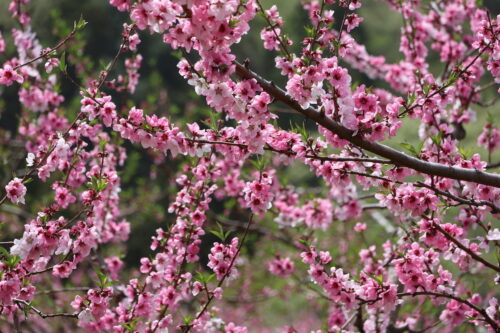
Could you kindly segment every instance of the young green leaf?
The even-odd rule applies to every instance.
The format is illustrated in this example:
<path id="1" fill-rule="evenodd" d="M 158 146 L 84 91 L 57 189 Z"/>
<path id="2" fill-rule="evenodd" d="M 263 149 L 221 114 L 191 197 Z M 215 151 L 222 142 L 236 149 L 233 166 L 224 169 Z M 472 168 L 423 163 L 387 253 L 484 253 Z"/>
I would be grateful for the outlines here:
<path id="1" fill-rule="evenodd" d="M 399 145 L 411 153 L 412 155 L 417 156 L 418 154 L 418 153 L 415 147 L 412 145 L 408 143 L 400 143 Z"/>
<path id="2" fill-rule="evenodd" d="M 61 55 L 59 60 L 59 64 L 58 66 L 61 72 L 66 72 L 67 68 L 66 61 L 66 55 L 64 50 Z"/>

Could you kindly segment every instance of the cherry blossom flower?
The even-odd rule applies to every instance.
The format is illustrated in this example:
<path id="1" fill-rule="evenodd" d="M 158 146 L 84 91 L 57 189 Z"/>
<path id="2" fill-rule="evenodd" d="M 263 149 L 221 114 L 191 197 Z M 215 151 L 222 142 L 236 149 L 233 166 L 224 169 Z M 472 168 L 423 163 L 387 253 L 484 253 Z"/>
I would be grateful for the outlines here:
<path id="1" fill-rule="evenodd" d="M 7 193 L 7 197 L 14 203 L 19 203 L 24 204 L 25 202 L 25 197 L 27 190 L 21 179 L 17 178 L 12 179 L 5 187 L 5 189 Z"/>

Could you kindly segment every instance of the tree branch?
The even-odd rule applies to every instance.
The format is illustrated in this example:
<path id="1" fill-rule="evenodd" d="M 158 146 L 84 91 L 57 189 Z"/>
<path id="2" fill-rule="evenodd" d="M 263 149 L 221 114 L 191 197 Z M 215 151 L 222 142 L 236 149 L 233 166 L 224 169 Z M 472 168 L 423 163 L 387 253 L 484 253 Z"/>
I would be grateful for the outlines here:
<path id="1" fill-rule="evenodd" d="M 217 288 L 221 287 L 224 282 L 231 272 L 232 268 L 234 265 L 236 259 L 240 253 L 242 247 L 249 232 L 253 219 L 253 214 L 251 214 L 245 230 L 240 243 L 235 254 L 232 259 L 227 269 L 227 271 L 218 283 Z M 212 293 L 201 310 L 194 319 L 198 319 L 204 314 L 215 297 L 215 293 Z M 190 324 L 184 327 L 184 333 L 188 333 L 194 326 Z"/>
<path id="2" fill-rule="evenodd" d="M 18 299 L 15 299 L 12 301 L 16 302 L 20 307 L 21 303 L 22 305 L 26 306 L 28 311 L 31 310 L 34 312 L 43 319 L 50 318 L 59 317 L 74 318 L 78 318 L 78 314 L 62 313 L 47 314 L 36 308 L 26 301 Z"/>
<path id="3" fill-rule="evenodd" d="M 393 162 L 386 160 L 374 158 L 368 158 L 352 156 L 352 157 L 347 156 L 343 157 L 341 156 L 337 157 L 316 155 L 312 154 L 307 154 L 304 158 L 320 160 L 322 161 L 341 162 L 357 162 L 366 163 L 389 164 L 394 164 Z M 242 149 L 248 149 L 248 145 L 239 143 L 224 141 L 213 141 L 201 139 L 195 139 L 187 138 L 184 140 L 188 141 L 201 144 L 224 145 L 234 146 L 238 147 Z M 270 146 L 263 147 L 264 150 L 278 153 L 290 156 L 294 156 L 297 154 L 291 150 L 288 151 L 276 149 Z"/>
<path id="4" fill-rule="evenodd" d="M 438 224 L 434 222 L 433 227 L 434 227 L 440 232 L 449 240 L 455 244 L 456 246 L 464 251 L 469 255 L 475 260 L 482 263 L 484 265 L 500 273 L 500 267 L 496 265 L 491 263 L 475 253 L 470 249 L 464 245 L 445 230 Z"/>
<path id="5" fill-rule="evenodd" d="M 284 103 L 318 124 L 326 128 L 343 139 L 348 141 L 356 146 L 388 159 L 392 162 L 397 165 L 406 167 L 428 175 L 438 176 L 458 180 L 468 181 L 489 186 L 500 188 L 500 175 L 485 172 L 477 170 L 449 166 L 431 162 L 424 161 L 414 157 L 409 156 L 399 151 L 379 143 L 368 141 L 358 134 L 335 121 L 327 117 L 322 113 L 311 107 L 303 109 L 297 101 L 293 100 L 286 92 L 239 63 L 235 61 L 236 67 L 236 74 L 244 79 L 255 79 L 264 90 L 276 99 Z"/>
<path id="6" fill-rule="evenodd" d="M 432 296 L 451 299 L 455 300 L 466 305 L 480 314 L 484 317 L 485 321 L 489 323 L 496 332 L 499 328 L 495 321 L 489 316 L 485 310 L 478 307 L 473 304 L 467 300 L 461 298 L 450 294 L 440 293 L 428 291 L 420 291 L 418 292 L 414 292 L 412 293 L 408 292 L 398 293 L 397 296 L 399 297 L 410 296 L 412 297 L 424 295 L 428 296 Z"/>

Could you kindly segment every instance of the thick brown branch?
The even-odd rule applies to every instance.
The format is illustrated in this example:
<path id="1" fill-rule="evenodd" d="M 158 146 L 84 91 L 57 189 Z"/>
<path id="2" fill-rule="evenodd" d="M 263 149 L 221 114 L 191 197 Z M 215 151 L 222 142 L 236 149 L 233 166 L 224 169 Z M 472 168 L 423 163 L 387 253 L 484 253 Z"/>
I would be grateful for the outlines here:
<path id="1" fill-rule="evenodd" d="M 424 161 L 414 157 L 409 156 L 399 151 L 379 143 L 367 141 L 361 136 L 343 126 L 339 123 L 327 117 L 322 113 L 311 107 L 305 109 L 284 91 L 239 63 L 236 63 L 236 71 L 237 75 L 244 79 L 256 79 L 260 86 L 268 93 L 276 99 L 284 103 L 318 124 L 326 128 L 340 137 L 361 148 L 388 159 L 395 164 L 409 168 L 425 174 L 459 180 L 468 181 L 490 186 L 500 187 L 500 175 L 485 172 L 477 170 L 449 166 L 431 162 Z"/>
<path id="2" fill-rule="evenodd" d="M 500 162 L 495 162 L 497 163 L 492 163 L 487 165 L 486 168 L 487 169 L 491 169 L 500 167 Z"/>

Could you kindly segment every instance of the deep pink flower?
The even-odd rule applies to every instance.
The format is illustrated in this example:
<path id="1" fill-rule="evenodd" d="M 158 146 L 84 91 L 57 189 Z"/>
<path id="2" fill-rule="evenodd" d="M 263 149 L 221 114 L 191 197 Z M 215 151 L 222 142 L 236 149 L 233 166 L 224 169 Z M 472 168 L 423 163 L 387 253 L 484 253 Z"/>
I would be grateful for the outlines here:
<path id="1" fill-rule="evenodd" d="M 27 191 L 25 186 L 22 182 L 22 180 L 16 177 L 8 183 L 5 187 L 5 189 L 7 193 L 7 197 L 14 203 L 20 203 L 24 204 L 25 203 L 25 199 L 24 199 L 26 192 Z"/>
<path id="2" fill-rule="evenodd" d="M 22 76 L 15 71 L 10 65 L 6 64 L 0 70 L 0 84 L 3 84 L 9 86 L 15 81 L 21 84 L 24 80 Z"/>

